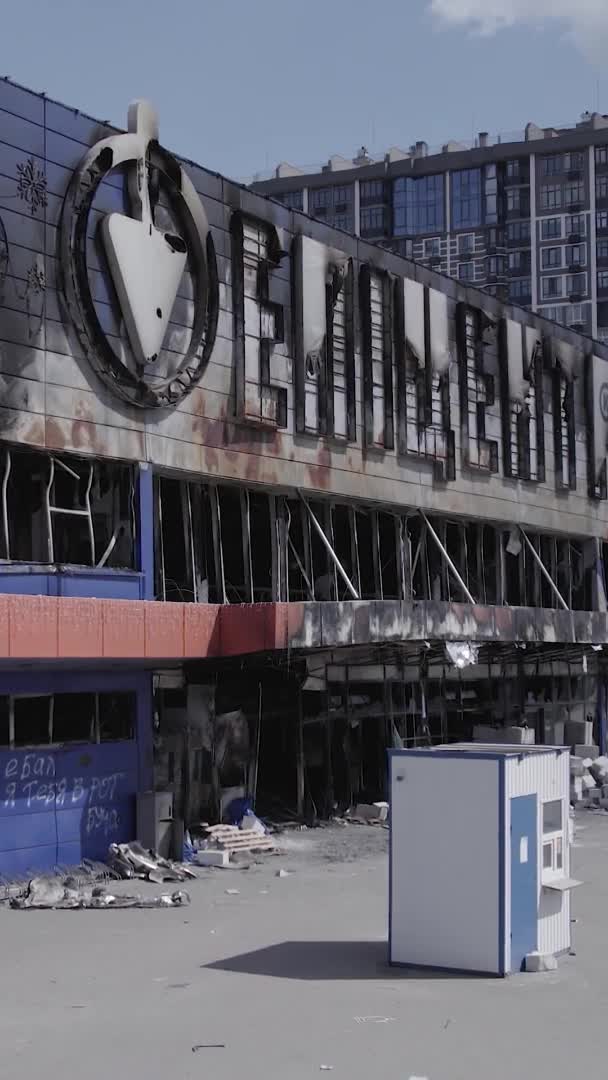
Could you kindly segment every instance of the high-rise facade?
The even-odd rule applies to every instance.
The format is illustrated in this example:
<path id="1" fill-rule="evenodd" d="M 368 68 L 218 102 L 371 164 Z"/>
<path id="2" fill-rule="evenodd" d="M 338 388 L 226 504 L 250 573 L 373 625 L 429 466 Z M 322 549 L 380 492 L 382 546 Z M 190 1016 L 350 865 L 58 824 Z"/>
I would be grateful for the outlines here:
<path id="1" fill-rule="evenodd" d="M 392 148 L 382 159 L 373 161 L 363 148 L 352 161 L 334 157 L 318 172 L 305 173 L 285 164 L 279 166 L 273 179 L 254 183 L 254 188 L 331 225 L 381 244 L 495 296 L 532 309 L 552 320 L 607 341 L 608 337 L 608 116 L 584 113 L 579 123 L 570 128 L 541 128 L 528 123 L 519 140 L 500 141 L 480 132 L 473 147 L 451 142 L 432 154 L 425 142 L 418 142 L 406 152 Z"/>

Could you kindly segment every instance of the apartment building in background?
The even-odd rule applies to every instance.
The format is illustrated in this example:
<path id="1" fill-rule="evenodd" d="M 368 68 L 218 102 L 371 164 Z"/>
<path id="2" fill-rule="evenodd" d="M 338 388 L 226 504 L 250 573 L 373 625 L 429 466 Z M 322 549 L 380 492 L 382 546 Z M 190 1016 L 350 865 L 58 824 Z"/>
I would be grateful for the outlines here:
<path id="1" fill-rule="evenodd" d="M 492 137 L 482 131 L 472 146 L 450 141 L 435 153 L 421 140 L 405 151 L 394 147 L 378 160 L 373 160 L 363 146 L 353 161 L 334 156 L 319 170 L 307 173 L 285 163 L 278 166 L 273 179 L 254 182 L 254 189 L 331 225 L 386 247 L 505 300 L 531 309 L 549 319 L 603 340 L 608 340 L 608 116 L 583 112 L 580 121 L 572 127 L 541 128 L 530 122 L 519 136 Z"/>

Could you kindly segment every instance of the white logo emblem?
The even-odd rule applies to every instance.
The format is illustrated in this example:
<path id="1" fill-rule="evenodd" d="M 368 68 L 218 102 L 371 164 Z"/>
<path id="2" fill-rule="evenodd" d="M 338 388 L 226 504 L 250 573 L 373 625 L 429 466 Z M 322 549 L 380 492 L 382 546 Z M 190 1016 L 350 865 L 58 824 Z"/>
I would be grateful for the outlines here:
<path id="1" fill-rule="evenodd" d="M 213 345 L 217 323 L 218 293 L 215 253 L 204 210 L 194 185 L 178 161 L 158 144 L 158 115 L 147 102 L 136 102 L 128 108 L 128 133 L 104 139 L 90 149 L 74 174 L 65 199 L 61 227 L 61 256 L 64 291 L 70 312 L 86 354 L 100 376 L 133 405 L 144 407 L 165 407 L 176 403 L 193 388 L 203 373 Z M 87 262 L 87 225 L 95 196 L 102 180 L 120 166 L 126 167 L 131 216 L 121 213 L 107 213 L 99 225 L 106 268 L 113 282 L 132 355 L 130 362 L 103 331 L 92 293 Z M 159 362 L 169 322 L 186 269 L 191 274 L 194 309 L 189 342 L 184 352 Z M 153 187 L 167 197 L 177 227 L 169 230 L 157 227 L 150 193 Z"/>

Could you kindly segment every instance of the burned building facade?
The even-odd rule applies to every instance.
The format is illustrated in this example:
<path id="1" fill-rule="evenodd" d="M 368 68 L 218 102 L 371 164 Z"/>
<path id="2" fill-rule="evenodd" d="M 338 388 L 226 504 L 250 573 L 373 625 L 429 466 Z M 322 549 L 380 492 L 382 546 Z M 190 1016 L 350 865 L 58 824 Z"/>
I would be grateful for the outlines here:
<path id="1" fill-rule="evenodd" d="M 159 140 L 158 117 L 146 102 L 130 106 L 127 132 L 119 132 L 4 80 L 0 85 L 0 488 L 0 873 L 102 856 L 109 842 L 134 837 L 136 795 L 154 787 L 175 790 L 179 815 L 187 824 L 216 813 L 235 794 L 255 794 L 262 810 L 314 815 L 384 791 L 386 747 L 470 738 L 476 725 L 528 725 L 539 742 L 563 742 L 566 723 L 591 718 L 597 742 L 605 743 L 604 645 L 608 642 L 606 588 L 608 348 L 327 226 L 168 153 Z"/>

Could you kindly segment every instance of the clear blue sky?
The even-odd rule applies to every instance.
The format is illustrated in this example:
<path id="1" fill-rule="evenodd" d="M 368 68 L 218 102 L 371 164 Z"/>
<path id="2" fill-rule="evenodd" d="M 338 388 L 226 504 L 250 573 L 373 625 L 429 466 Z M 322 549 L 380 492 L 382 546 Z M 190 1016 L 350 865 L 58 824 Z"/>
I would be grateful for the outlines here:
<path id="1" fill-rule="evenodd" d="M 542 124 L 573 122 L 585 108 L 596 108 L 600 70 L 593 67 L 552 17 L 538 27 L 518 22 L 493 36 L 477 37 L 465 23 L 444 23 L 431 13 L 431 0 L 171 0 L 29 0 L 3 0 L 0 73 L 98 117 L 124 126 L 128 101 L 135 97 L 150 97 L 160 111 L 162 141 L 172 149 L 226 175 L 243 178 L 286 159 L 301 164 L 325 161 L 331 152 L 351 154 L 364 142 L 373 153 L 424 138 L 432 147 L 453 138 L 470 138 L 473 130 L 513 131 L 530 119 Z M 608 112 L 608 80 L 599 85 L 599 109 Z"/>

